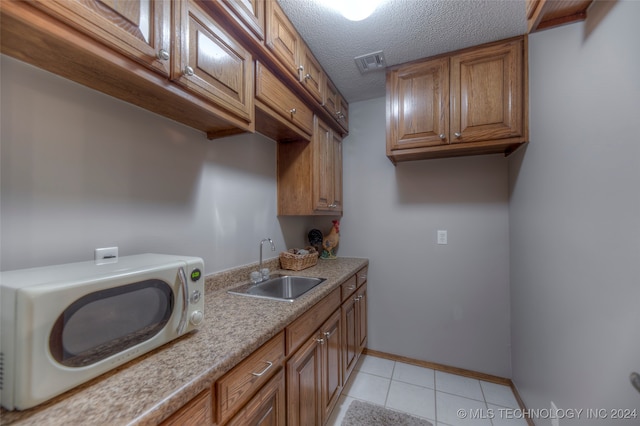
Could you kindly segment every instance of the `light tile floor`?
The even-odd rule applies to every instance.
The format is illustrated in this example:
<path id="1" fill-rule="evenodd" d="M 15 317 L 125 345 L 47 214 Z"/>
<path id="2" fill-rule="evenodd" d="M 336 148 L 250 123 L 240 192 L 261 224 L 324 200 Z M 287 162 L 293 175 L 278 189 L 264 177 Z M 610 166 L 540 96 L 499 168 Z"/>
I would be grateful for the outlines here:
<path id="1" fill-rule="evenodd" d="M 339 426 L 351 402 L 355 399 L 362 400 L 429 420 L 435 426 L 526 426 L 527 422 L 521 416 L 516 398 L 510 387 L 403 363 L 367 355 L 363 355 L 345 387 L 328 423 L 329 426 Z"/>

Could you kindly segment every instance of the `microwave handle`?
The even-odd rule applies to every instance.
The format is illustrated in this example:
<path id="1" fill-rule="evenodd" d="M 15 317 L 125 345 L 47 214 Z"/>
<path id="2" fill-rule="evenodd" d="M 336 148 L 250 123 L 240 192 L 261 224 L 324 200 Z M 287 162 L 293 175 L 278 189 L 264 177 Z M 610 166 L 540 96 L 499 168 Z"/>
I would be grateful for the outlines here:
<path id="1" fill-rule="evenodd" d="M 178 335 L 181 335 L 184 331 L 185 326 L 187 317 L 189 300 L 188 295 L 189 294 L 188 283 L 184 269 L 185 268 L 179 267 L 178 273 L 180 281 L 183 294 L 182 311 L 179 323 L 177 330 Z"/>

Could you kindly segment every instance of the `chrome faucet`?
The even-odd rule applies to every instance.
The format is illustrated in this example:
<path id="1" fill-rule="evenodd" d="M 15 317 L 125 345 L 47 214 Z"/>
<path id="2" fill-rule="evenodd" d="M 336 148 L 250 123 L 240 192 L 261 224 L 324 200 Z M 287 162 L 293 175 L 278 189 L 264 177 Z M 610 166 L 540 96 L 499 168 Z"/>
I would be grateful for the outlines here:
<path id="1" fill-rule="evenodd" d="M 269 242 L 271 246 L 271 250 L 275 252 L 275 246 L 271 238 L 264 238 L 260 243 L 260 250 L 259 267 L 258 271 L 260 274 L 260 283 L 268 278 L 268 274 L 265 276 L 262 271 L 263 270 L 262 266 L 263 260 L 263 250 L 262 250 L 264 242 Z"/>

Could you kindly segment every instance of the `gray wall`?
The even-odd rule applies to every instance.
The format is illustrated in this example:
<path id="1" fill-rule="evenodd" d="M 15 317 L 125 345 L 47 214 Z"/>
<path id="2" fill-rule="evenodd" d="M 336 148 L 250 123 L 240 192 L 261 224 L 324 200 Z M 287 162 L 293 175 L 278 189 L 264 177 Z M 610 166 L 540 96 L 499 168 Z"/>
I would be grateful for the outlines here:
<path id="1" fill-rule="evenodd" d="M 596 3 L 588 21 L 530 35 L 530 107 L 531 141 L 526 151 L 517 153 L 510 160 L 511 199 L 510 222 L 512 337 L 513 379 L 529 408 L 550 408 L 550 400 L 563 409 L 636 408 L 640 412 L 640 396 L 630 385 L 628 377 L 632 370 L 640 371 L 640 143 L 638 129 L 640 114 L 640 2 L 624 2 L 606 4 Z M 560 424 L 600 425 L 637 424 L 640 420 L 587 419 L 584 413 L 578 421 L 561 420 Z M 550 424 L 549 420 L 539 419 L 535 424 Z"/>
<path id="2" fill-rule="evenodd" d="M 350 104 L 350 135 L 344 145 L 344 216 L 341 223 L 340 255 L 361 256 L 370 258 L 369 283 L 369 348 L 377 350 L 506 377 L 510 377 L 508 256 L 508 162 L 503 156 L 491 156 L 408 162 L 394 167 L 385 155 L 385 98 Z M 436 233 L 439 228 L 448 230 L 448 245 L 436 245 Z"/>
<path id="3" fill-rule="evenodd" d="M 119 246 L 120 255 L 153 252 L 203 256 L 207 273 L 258 261 L 259 240 L 267 236 L 273 237 L 278 250 L 304 243 L 308 227 L 307 218 L 276 218 L 276 142 L 256 134 L 210 141 L 202 133 L 2 55 L 1 180 L 0 217 L 1 247 L 1 269 L 5 270 L 93 259 L 93 250 L 98 247 Z M 264 258 L 278 256 L 269 251 Z"/>

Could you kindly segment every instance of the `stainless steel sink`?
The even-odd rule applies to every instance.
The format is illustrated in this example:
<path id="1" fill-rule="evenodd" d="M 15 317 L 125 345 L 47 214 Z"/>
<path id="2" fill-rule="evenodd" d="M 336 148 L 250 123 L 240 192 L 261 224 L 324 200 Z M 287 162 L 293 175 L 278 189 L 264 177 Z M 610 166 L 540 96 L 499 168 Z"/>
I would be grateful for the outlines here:
<path id="1" fill-rule="evenodd" d="M 325 278 L 307 277 L 283 275 L 274 276 L 268 280 L 257 284 L 245 284 L 227 291 L 232 294 L 286 301 L 291 302 L 326 280 Z"/>

